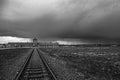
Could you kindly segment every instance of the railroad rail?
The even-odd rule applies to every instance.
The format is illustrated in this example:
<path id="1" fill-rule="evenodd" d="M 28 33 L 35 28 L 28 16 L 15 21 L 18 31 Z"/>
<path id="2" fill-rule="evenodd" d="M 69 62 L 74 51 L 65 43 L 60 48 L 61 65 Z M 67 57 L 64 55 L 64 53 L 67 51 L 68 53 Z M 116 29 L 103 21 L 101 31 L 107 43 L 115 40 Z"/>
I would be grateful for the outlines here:
<path id="1" fill-rule="evenodd" d="M 56 76 L 55 75 L 49 66 L 47 62 L 43 56 L 44 55 L 41 55 L 38 49 L 34 49 L 28 57 L 25 62 L 16 76 L 14 80 L 57 80 Z"/>

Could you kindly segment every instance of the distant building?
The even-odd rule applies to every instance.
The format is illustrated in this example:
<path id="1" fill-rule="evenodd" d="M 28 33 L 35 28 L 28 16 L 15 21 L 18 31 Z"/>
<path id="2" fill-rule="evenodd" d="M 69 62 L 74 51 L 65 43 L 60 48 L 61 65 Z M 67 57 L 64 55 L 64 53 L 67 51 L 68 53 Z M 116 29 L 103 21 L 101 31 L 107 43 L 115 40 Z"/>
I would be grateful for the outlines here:
<path id="1" fill-rule="evenodd" d="M 19 43 L 13 42 L 11 42 L 7 44 L 9 47 L 34 47 L 47 48 L 54 48 L 59 47 L 59 44 L 56 42 L 51 42 L 47 41 L 43 42 L 37 42 L 39 41 L 35 38 L 34 37 L 33 42 L 28 42 L 30 43 L 25 42 L 27 43 L 23 42 L 25 43 L 21 42 L 17 42 Z"/>
<path id="2" fill-rule="evenodd" d="M 22 43 L 18 42 L 20 43 L 16 43 L 12 42 L 14 43 L 8 43 L 9 47 L 32 47 L 33 45 L 33 43 L 24 43 L 20 42 Z"/>
<path id="3" fill-rule="evenodd" d="M 56 42 L 52 43 L 54 42 L 40 42 L 38 43 L 39 47 L 44 48 L 54 48 L 59 47 L 59 44 Z"/>
<path id="4" fill-rule="evenodd" d="M 34 38 L 33 41 L 33 43 L 38 43 L 38 42 L 37 38 Z"/>
<path id="5" fill-rule="evenodd" d="M 37 38 L 34 38 L 33 41 L 33 47 L 38 47 L 38 42 Z"/>

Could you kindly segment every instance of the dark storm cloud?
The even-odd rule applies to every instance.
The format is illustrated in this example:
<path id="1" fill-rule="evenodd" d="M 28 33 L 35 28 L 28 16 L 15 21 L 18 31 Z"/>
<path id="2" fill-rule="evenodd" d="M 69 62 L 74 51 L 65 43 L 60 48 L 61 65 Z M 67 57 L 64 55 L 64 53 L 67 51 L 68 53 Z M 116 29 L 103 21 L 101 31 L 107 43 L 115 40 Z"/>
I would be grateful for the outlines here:
<path id="1" fill-rule="evenodd" d="M 32 0 L 25 0 L 27 1 L 21 0 L 7 0 L 10 1 L 5 3 L 7 3 L 1 11 L 2 11 L 2 13 L 0 23 L 0 35 L 18 36 L 23 37 L 32 37 L 36 36 L 42 38 L 49 38 L 53 37 L 60 38 L 105 38 L 120 38 L 120 9 L 119 11 L 120 6 L 119 5 L 120 1 L 118 0 L 52 0 L 48 1 Z M 47 4 L 47 8 L 46 6 Z"/>
<path id="2" fill-rule="evenodd" d="M 0 8 L 3 4 L 4 5 L 5 0 L 0 0 Z"/>

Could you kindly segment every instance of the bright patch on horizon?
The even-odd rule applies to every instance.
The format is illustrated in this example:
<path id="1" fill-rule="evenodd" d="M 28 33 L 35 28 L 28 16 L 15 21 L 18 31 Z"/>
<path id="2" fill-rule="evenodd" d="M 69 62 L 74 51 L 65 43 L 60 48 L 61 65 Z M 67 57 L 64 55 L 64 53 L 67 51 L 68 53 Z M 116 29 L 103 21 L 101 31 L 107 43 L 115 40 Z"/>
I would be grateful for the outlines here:
<path id="1" fill-rule="evenodd" d="M 3 36 L 1 37 L 0 38 L 0 44 L 11 42 L 31 42 L 31 39 L 27 38 L 21 38 L 8 36 Z"/>
<path id="2" fill-rule="evenodd" d="M 65 45 L 71 45 L 82 44 L 86 44 L 88 42 L 76 41 L 54 41 L 57 42 L 60 44 Z"/>

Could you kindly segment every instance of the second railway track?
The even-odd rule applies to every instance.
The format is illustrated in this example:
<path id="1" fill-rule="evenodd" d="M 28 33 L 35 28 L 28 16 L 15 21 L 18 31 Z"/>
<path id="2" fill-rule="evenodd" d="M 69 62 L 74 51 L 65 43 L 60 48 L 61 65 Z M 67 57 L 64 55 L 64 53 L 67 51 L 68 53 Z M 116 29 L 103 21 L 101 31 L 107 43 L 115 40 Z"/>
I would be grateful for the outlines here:
<path id="1" fill-rule="evenodd" d="M 39 50 L 35 49 L 34 49 L 26 60 L 23 66 L 19 72 L 16 76 L 14 80 L 57 80 L 56 76 L 55 75 L 49 66 L 44 58 L 40 53 Z"/>

